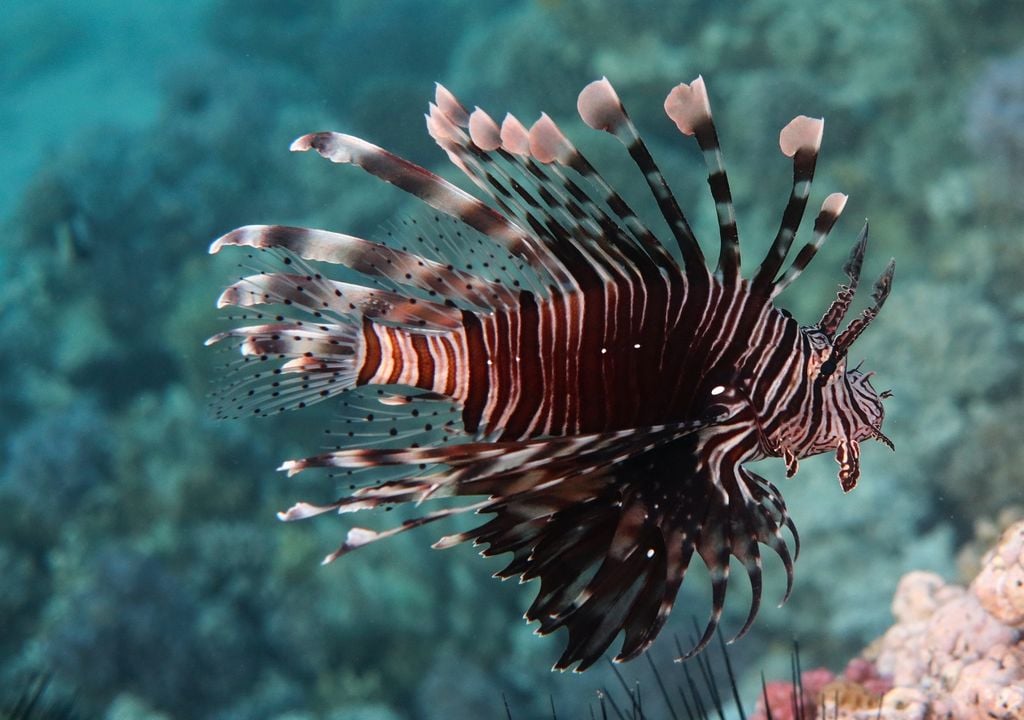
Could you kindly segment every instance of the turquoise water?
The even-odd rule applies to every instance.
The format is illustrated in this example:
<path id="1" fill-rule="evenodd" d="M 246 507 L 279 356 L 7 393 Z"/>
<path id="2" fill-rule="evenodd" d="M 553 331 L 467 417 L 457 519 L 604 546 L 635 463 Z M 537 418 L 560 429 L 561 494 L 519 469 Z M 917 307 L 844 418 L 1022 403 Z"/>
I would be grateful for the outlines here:
<path id="1" fill-rule="evenodd" d="M 619 146 L 578 122 L 574 100 L 583 84 L 606 74 L 630 109 L 710 254 L 718 239 L 700 158 L 660 109 L 670 87 L 704 74 L 729 166 L 745 257 L 758 258 L 773 238 L 789 189 L 790 164 L 778 153 L 777 132 L 795 114 L 826 117 L 825 136 L 811 204 L 838 190 L 851 197 L 830 244 L 780 303 L 811 324 L 832 298 L 844 257 L 864 218 L 872 223 L 865 283 L 897 257 L 894 295 L 851 356 L 877 372 L 876 388 L 893 387 L 885 428 L 898 450 L 865 446 L 860 486 L 843 496 L 829 456 L 805 461 L 792 481 L 777 461 L 758 468 L 782 488 L 804 542 L 793 597 L 781 610 L 782 566 L 769 560 L 765 606 L 752 632 L 731 650 L 751 705 L 762 667 L 769 677 L 786 677 L 790 641 L 800 639 L 804 665 L 840 667 L 890 624 L 888 604 L 901 573 L 924 568 L 958 579 L 958 553 L 982 524 L 1023 503 L 1019 431 L 1024 415 L 1021 362 L 1024 310 L 1021 177 L 1024 163 L 1024 15 L 1007 3 L 796 3 L 760 0 L 729 8 L 701 2 L 306 2 L 298 6 L 225 0 L 180 4 L 9 0 L 0 5 L 0 269 L 0 332 L 8 357 L 0 398 L 4 466 L 0 476 L 0 702 L 36 673 L 51 674 L 54 694 L 74 697 L 86 717 L 311 719 L 502 718 L 504 693 L 516 718 L 547 717 L 552 698 L 561 717 L 584 717 L 598 687 L 619 687 L 604 664 L 583 676 L 548 672 L 564 640 L 534 637 L 519 617 L 536 590 L 487 578 L 504 563 L 478 560 L 470 547 L 434 552 L 432 530 L 407 533 L 322 569 L 318 560 L 345 536 L 347 518 L 283 525 L 273 515 L 299 498 L 334 491 L 327 479 L 275 474 L 279 462 L 317 449 L 329 407 L 265 421 L 215 422 L 205 399 L 224 359 L 201 342 L 224 326 L 213 300 L 237 274 L 238 257 L 208 257 L 209 241 L 241 223 L 293 223 L 373 236 L 389 218 L 409 213 L 408 200 L 357 171 L 288 152 L 289 141 L 306 132 L 330 129 L 357 134 L 461 182 L 425 132 L 422 115 L 438 81 L 499 118 L 509 109 L 526 121 L 547 110 L 628 197 L 643 204 L 644 191 Z M 707 611 L 707 583 L 695 570 L 652 657 L 670 675 L 675 635 L 685 639 Z M 726 631 L 740 627 L 749 595 L 740 580 L 731 591 Z M 652 687 L 643 659 L 621 669 Z"/>

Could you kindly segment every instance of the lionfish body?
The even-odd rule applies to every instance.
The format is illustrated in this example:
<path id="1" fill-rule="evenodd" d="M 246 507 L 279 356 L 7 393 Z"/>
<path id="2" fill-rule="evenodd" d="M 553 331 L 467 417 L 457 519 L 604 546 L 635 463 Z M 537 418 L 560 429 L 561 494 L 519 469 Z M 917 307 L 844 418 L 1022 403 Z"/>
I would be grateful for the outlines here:
<path id="1" fill-rule="evenodd" d="M 738 240 L 729 187 L 702 79 L 674 88 L 664 107 L 683 134 L 695 135 L 706 160 L 722 238 L 718 267 L 711 272 L 688 224 L 611 85 L 604 79 L 585 87 L 578 104 L 583 121 L 622 140 L 646 180 L 679 248 L 679 263 L 546 115 L 528 129 L 510 115 L 499 125 L 478 109 L 470 113 L 440 85 L 426 120 L 432 137 L 493 203 L 488 205 L 420 167 L 354 137 L 326 132 L 299 138 L 293 150 L 315 150 L 332 161 L 354 164 L 421 199 L 434 210 L 430 221 L 405 223 L 399 247 L 321 230 L 276 226 L 244 226 L 215 241 L 212 252 L 232 244 L 269 252 L 275 268 L 242 278 L 222 294 L 220 306 L 284 306 L 282 315 L 257 311 L 247 324 L 210 339 L 238 339 L 241 374 L 221 395 L 220 414 L 266 414 L 341 395 L 344 418 L 335 450 L 282 465 L 290 473 L 323 466 L 347 477 L 355 490 L 331 503 L 299 503 L 280 515 L 285 520 L 456 496 L 479 496 L 477 503 L 436 510 L 381 533 L 356 527 L 325 563 L 369 542 L 467 510 L 492 516 L 484 525 L 439 540 L 439 548 L 470 540 L 487 546 L 483 555 L 511 553 L 511 561 L 497 576 L 541 580 L 537 597 L 525 615 L 545 634 L 568 627 L 568 646 L 555 667 L 586 669 L 624 632 L 619 660 L 633 659 L 651 645 L 665 621 L 695 553 L 710 570 L 713 615 L 692 653 L 707 644 L 722 614 L 731 557 L 744 564 L 754 593 L 744 633 L 757 612 L 761 594 L 761 544 L 780 555 L 792 584 L 792 561 L 783 528 L 797 534 L 778 489 L 743 465 L 767 457 L 783 457 L 792 476 L 801 457 L 835 450 L 844 491 L 856 484 L 860 441 L 881 439 L 882 397 L 872 389 L 867 375 L 846 367 L 846 352 L 880 309 L 890 289 L 892 263 L 875 286 L 874 303 L 839 332 L 854 295 L 866 244 L 866 226 L 844 269 L 849 279 L 817 325 L 805 328 L 774 305 L 774 298 L 798 277 L 824 241 L 846 202 L 840 193 L 825 198 L 811 237 L 786 270 L 782 269 L 807 202 L 823 122 L 798 116 L 780 134 L 780 146 L 794 162 L 794 184 L 777 237 L 753 277 L 741 277 Z M 312 263 L 338 263 L 360 274 L 358 283 L 329 280 Z"/>

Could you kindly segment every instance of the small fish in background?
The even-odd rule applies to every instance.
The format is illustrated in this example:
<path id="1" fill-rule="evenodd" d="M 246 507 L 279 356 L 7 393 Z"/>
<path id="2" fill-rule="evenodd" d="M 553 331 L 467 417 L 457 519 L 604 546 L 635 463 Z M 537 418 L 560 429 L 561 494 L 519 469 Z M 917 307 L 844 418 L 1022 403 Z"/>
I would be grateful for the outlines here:
<path id="1" fill-rule="evenodd" d="M 368 543 L 469 510 L 491 518 L 474 529 L 440 538 L 435 548 L 469 541 L 486 546 L 483 556 L 511 553 L 511 562 L 495 576 L 540 579 L 539 593 L 525 615 L 543 635 L 567 627 L 569 643 L 554 668 L 584 670 L 598 660 L 621 631 L 625 635 L 617 662 L 638 657 L 659 635 L 695 553 L 710 570 L 713 609 L 705 631 L 685 657 L 702 650 L 713 636 L 724 606 L 731 556 L 743 563 L 753 591 L 742 637 L 757 615 L 762 590 L 761 544 L 778 554 L 786 568 L 789 595 L 800 540 L 779 490 L 744 464 L 768 457 L 782 458 L 791 477 L 803 457 L 834 450 L 844 492 L 859 480 L 859 443 L 872 438 L 893 447 L 881 431 L 884 396 L 872 388 L 869 374 L 847 366 L 848 349 L 879 312 L 892 286 L 892 262 L 874 285 L 873 303 L 840 330 L 856 291 L 867 241 L 866 224 L 844 268 L 848 280 L 817 324 L 802 328 L 774 299 L 798 278 L 829 235 L 847 200 L 836 192 L 823 201 L 809 240 L 783 269 L 807 203 L 824 122 L 799 115 L 780 132 L 780 148 L 793 162 L 793 187 L 773 244 L 750 278 L 741 276 L 738 236 L 729 185 L 704 83 L 700 77 L 669 92 L 664 109 L 684 135 L 695 136 L 705 160 L 721 233 L 718 265 L 712 270 L 675 198 L 608 80 L 594 81 L 581 92 L 577 106 L 584 122 L 621 140 L 643 176 L 678 247 L 680 262 L 545 114 L 528 129 L 510 114 L 499 125 L 482 110 L 469 111 L 442 85 L 428 111 L 427 128 L 436 142 L 490 201 L 490 205 L 426 170 L 356 137 L 335 133 L 306 134 L 291 145 L 294 151 L 314 150 L 335 163 L 353 164 L 422 200 L 431 210 L 424 218 L 403 221 L 385 244 L 325 230 L 280 226 L 243 226 L 214 241 L 210 252 L 241 246 L 258 270 L 225 289 L 217 305 L 241 308 L 240 325 L 207 341 L 232 341 L 241 355 L 215 401 L 219 416 L 267 415 L 336 397 L 342 410 L 334 451 L 282 464 L 288 474 L 325 467 L 351 484 L 352 492 L 331 502 L 301 502 L 279 515 L 284 521 L 469 495 L 478 500 L 429 512 L 382 532 L 355 527 L 326 563 Z M 330 280 L 323 263 L 345 265 L 359 281 Z M 783 528 L 792 533 L 792 555 Z"/>

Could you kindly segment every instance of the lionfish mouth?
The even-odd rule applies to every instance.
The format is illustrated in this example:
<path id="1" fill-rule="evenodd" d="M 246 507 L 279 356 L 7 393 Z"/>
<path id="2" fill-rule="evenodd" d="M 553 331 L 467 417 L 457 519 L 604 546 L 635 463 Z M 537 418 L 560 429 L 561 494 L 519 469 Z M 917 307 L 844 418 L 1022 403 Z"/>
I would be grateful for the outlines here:
<path id="1" fill-rule="evenodd" d="M 497 576 L 540 580 L 538 594 L 526 615 L 545 634 L 566 628 L 568 645 L 554 667 L 586 670 L 623 634 L 618 660 L 634 659 L 651 645 L 667 620 L 692 558 L 697 555 L 710 570 L 712 609 L 707 628 L 687 657 L 708 644 L 722 615 L 732 558 L 744 566 L 751 588 L 751 606 L 740 636 L 751 626 L 761 601 L 762 546 L 782 558 L 790 588 L 798 536 L 778 488 L 743 466 L 766 443 L 765 428 L 792 421 L 781 409 L 807 407 L 802 398 L 822 391 L 804 371 L 811 363 L 806 336 L 826 334 L 837 364 L 881 308 L 892 280 L 891 264 L 876 284 L 873 305 L 838 332 L 855 290 L 866 241 L 866 225 L 845 268 L 849 279 L 816 328 L 801 328 L 773 303 L 801 275 L 827 238 L 846 204 L 845 194 L 825 197 L 808 241 L 785 267 L 809 197 L 824 121 L 799 115 L 780 131 L 779 147 L 793 165 L 793 184 L 777 235 L 760 265 L 748 280 L 741 275 L 739 239 L 729 183 L 704 80 L 673 87 L 663 107 L 680 131 L 700 145 L 718 218 L 721 250 L 713 270 L 659 168 L 608 80 L 594 81 L 580 93 L 577 106 L 585 125 L 612 135 L 625 146 L 665 221 L 679 253 L 672 252 L 546 114 L 528 128 L 510 114 L 498 123 L 480 109 L 470 111 L 440 84 L 427 115 L 427 131 L 485 198 L 485 202 L 431 172 L 357 137 L 327 132 L 302 136 L 291 145 L 294 151 L 314 151 L 333 162 L 354 165 L 420 199 L 431 211 L 419 220 L 398 221 L 396 237 L 383 243 L 319 229 L 273 225 L 240 227 L 213 242 L 211 253 L 230 246 L 246 248 L 245 266 L 267 262 L 223 291 L 217 306 L 240 308 L 239 325 L 207 341 L 231 341 L 241 356 L 215 402 L 218 416 L 267 415 L 333 399 L 342 411 L 332 451 L 282 464 L 288 475 L 319 467 L 343 476 L 353 492 L 338 499 L 297 503 L 279 517 L 291 520 L 448 498 L 481 498 L 476 502 L 432 511 L 383 531 L 354 527 L 325 563 L 372 542 L 470 510 L 490 517 L 478 527 L 440 539 L 438 548 L 467 541 L 486 546 L 482 554 L 512 556 Z M 798 435 L 812 439 L 823 426 L 850 427 L 849 419 L 801 413 Z M 746 387 L 718 385 L 704 398 L 705 378 L 732 377 L 740 367 L 759 369 Z M 846 489 L 856 481 L 857 443 L 840 445 Z M 788 474 L 796 473 L 797 451 L 782 447 Z M 328 277 L 331 263 L 346 268 L 344 281 Z M 871 435 L 890 447 L 877 418 Z"/>

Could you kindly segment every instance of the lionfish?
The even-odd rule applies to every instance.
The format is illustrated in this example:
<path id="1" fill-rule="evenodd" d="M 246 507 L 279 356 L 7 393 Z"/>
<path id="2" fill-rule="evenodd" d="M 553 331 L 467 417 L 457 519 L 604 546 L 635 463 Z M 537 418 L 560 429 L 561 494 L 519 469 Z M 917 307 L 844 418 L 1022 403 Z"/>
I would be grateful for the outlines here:
<path id="1" fill-rule="evenodd" d="M 266 415 L 337 397 L 342 414 L 331 451 L 282 464 L 289 475 L 322 467 L 345 478 L 351 491 L 330 503 L 300 502 L 278 516 L 284 521 L 469 495 L 481 500 L 446 505 L 383 531 L 355 527 L 324 563 L 385 537 L 470 510 L 491 517 L 475 528 L 440 538 L 435 548 L 473 540 L 486 556 L 510 553 L 512 559 L 495 577 L 540 580 L 538 595 L 524 615 L 543 635 L 567 627 L 569 642 L 554 668 L 585 670 L 624 632 L 616 662 L 638 657 L 660 633 L 695 553 L 709 570 L 712 611 L 705 631 L 687 656 L 705 647 L 720 622 L 732 557 L 744 565 L 753 592 L 749 613 L 736 638 L 746 633 L 758 612 L 762 589 L 761 544 L 782 558 L 790 596 L 799 538 L 778 488 L 745 465 L 767 457 L 781 457 L 792 477 L 801 458 L 834 450 L 842 489 L 849 492 L 859 477 L 859 442 L 872 438 L 892 446 L 881 430 L 884 396 L 872 388 L 869 374 L 847 366 L 847 351 L 875 317 L 891 289 L 892 261 L 874 286 L 873 303 L 839 331 L 855 294 L 867 240 L 866 224 L 843 268 L 848 279 L 817 324 L 804 328 L 774 300 L 798 278 L 829 235 L 847 200 L 837 192 L 826 197 L 813 225 L 813 236 L 782 270 L 806 208 L 824 121 L 799 115 L 780 132 L 781 151 L 793 161 L 793 186 L 775 239 L 753 277 L 743 278 L 732 197 L 704 82 L 701 78 L 671 89 L 663 108 L 684 135 L 695 136 L 703 155 L 720 231 L 720 254 L 713 271 L 655 161 L 607 78 L 590 83 L 577 98 L 583 123 L 617 137 L 641 172 L 679 250 L 673 254 L 545 113 L 528 129 L 510 114 L 499 124 L 480 109 L 470 111 L 440 84 L 426 118 L 429 134 L 490 201 L 484 202 L 431 172 L 362 139 L 330 131 L 294 140 L 292 151 L 314 150 L 333 163 L 353 164 L 423 201 L 430 211 L 394 225 L 387 243 L 306 227 L 252 225 L 235 229 L 212 243 L 211 253 L 230 245 L 250 248 L 247 264 L 258 270 L 225 289 L 217 305 L 243 308 L 245 324 L 212 337 L 207 344 L 233 339 L 242 356 L 216 402 L 218 416 Z M 345 281 L 322 275 L 320 262 L 345 266 Z"/>

